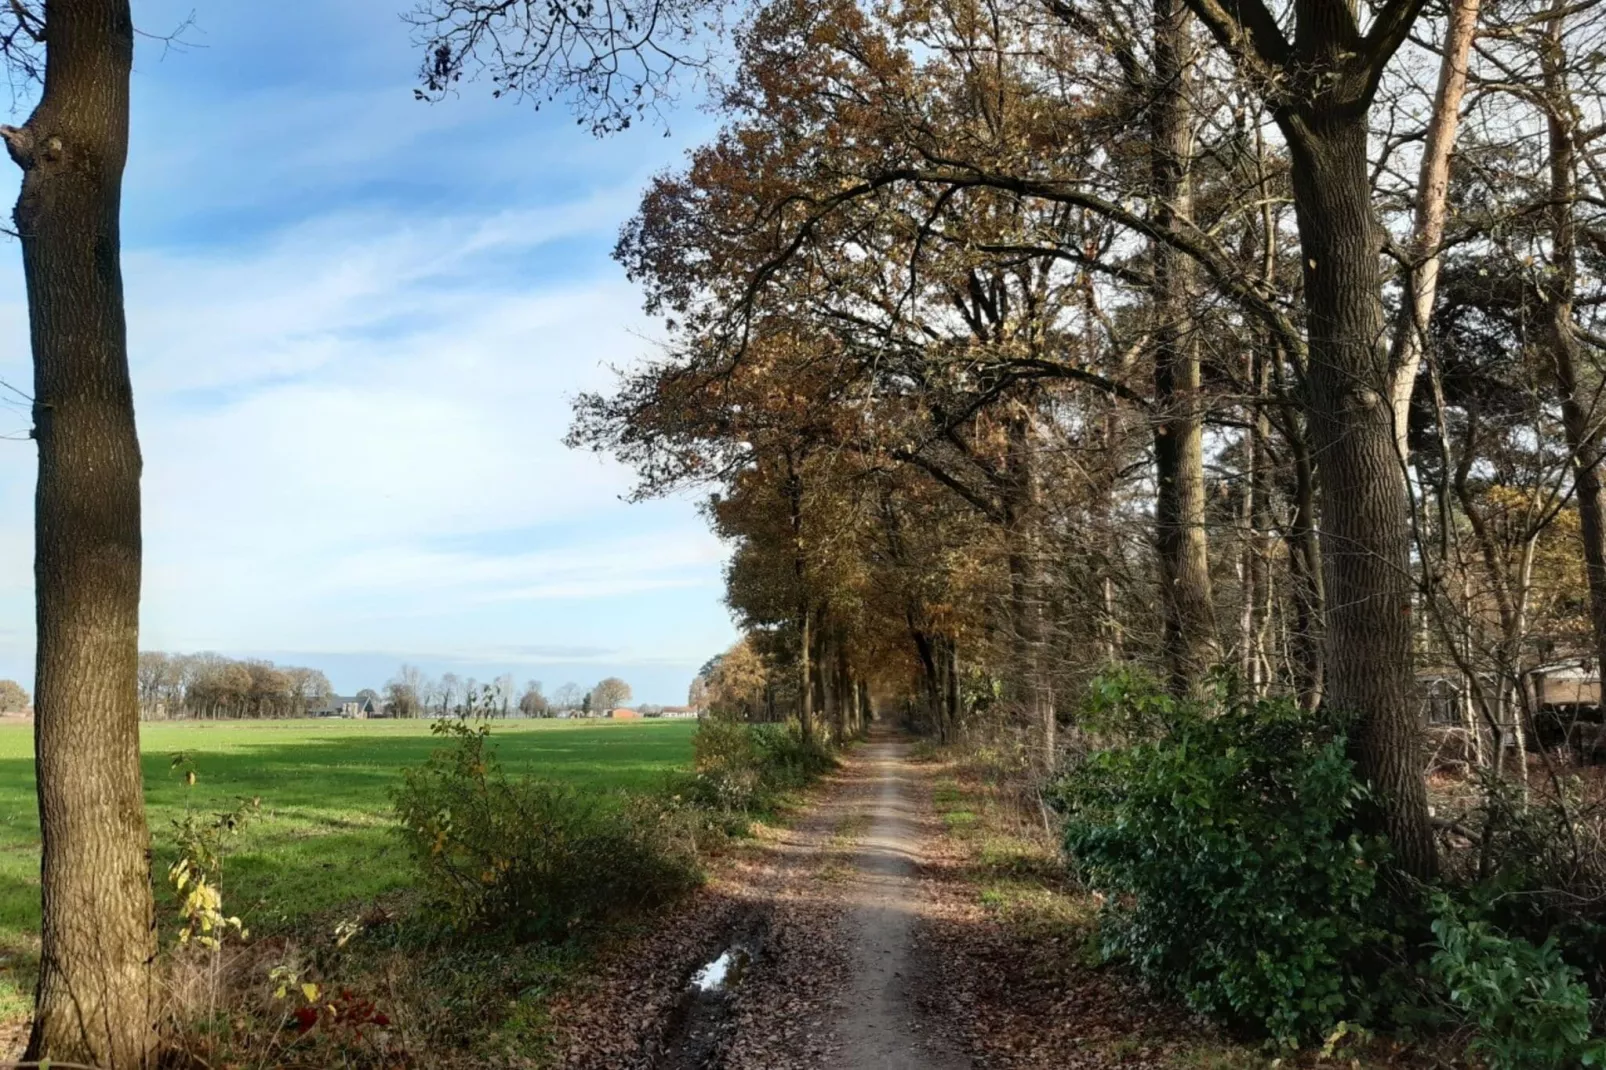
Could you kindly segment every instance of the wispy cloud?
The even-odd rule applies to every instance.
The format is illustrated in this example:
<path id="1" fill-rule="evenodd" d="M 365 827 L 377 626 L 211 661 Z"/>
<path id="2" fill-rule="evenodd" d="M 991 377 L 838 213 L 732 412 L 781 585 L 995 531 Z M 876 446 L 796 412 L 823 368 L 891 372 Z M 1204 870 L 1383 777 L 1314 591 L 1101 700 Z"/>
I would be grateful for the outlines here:
<path id="1" fill-rule="evenodd" d="M 132 357 L 145 459 L 147 573 L 143 619 L 147 645 L 355 657 L 350 650 L 472 659 L 487 651 L 522 665 L 539 649 L 581 650 L 622 663 L 694 665 L 729 640 L 730 626 L 718 596 L 723 551 L 685 501 L 630 508 L 619 502 L 630 480 L 616 465 L 562 447 L 570 398 L 651 350 L 653 326 L 606 252 L 646 173 L 673 160 L 676 143 L 595 142 L 578 130 L 507 107 L 415 108 L 399 79 L 413 61 L 394 31 L 392 3 L 338 0 L 326 25 L 286 67 L 275 68 L 273 51 L 306 31 L 270 19 L 274 5 L 204 9 L 205 53 L 139 64 L 125 257 Z M 31 629 L 30 522 L 33 451 L 27 443 L 0 444 L 0 676 L 23 673 Z M 15 248 L 0 247 L 0 377 L 26 384 L 26 318 Z"/>

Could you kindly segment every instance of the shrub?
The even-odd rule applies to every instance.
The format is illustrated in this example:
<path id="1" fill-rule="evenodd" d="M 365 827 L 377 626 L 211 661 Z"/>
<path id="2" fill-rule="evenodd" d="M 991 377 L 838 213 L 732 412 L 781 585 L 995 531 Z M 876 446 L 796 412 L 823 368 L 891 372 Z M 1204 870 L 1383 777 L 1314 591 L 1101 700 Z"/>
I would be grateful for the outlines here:
<path id="1" fill-rule="evenodd" d="M 724 718 L 705 718 L 693 738 L 694 758 L 692 775 L 676 786 L 679 792 L 702 805 L 726 812 L 745 813 L 761 811 L 774 805 L 782 793 L 805 786 L 833 767 L 834 760 L 827 749 L 814 740 L 805 740 L 796 728 L 769 724 L 750 725 Z"/>
<path id="2" fill-rule="evenodd" d="M 796 729 L 773 724 L 760 724 L 748 727 L 758 754 L 763 781 L 772 790 L 782 791 L 804 787 L 834 767 L 835 761 L 826 747 L 814 739 L 805 739 Z"/>
<path id="3" fill-rule="evenodd" d="M 1567 1070 L 1574 1067 L 1600 1065 L 1606 1058 L 1606 1043 L 1591 1039 L 1591 996 L 1576 969 L 1563 961 L 1554 936 L 1537 946 L 1526 940 L 1504 935 L 1482 920 L 1465 920 L 1446 895 L 1435 896 L 1433 931 L 1437 948 L 1428 967 L 1431 978 L 1442 985 L 1459 1020 L 1475 1031 L 1470 1049 L 1485 1060 L 1490 1070 Z"/>
<path id="4" fill-rule="evenodd" d="M 421 767 L 406 771 L 394 798 L 402 833 L 420 873 L 423 891 L 448 926 L 461 930 L 502 930 L 521 938 L 558 940 L 589 922 L 626 909 L 650 907 L 672 899 L 695 884 L 699 877 L 692 837 L 673 813 L 648 801 L 623 802 L 528 778 L 513 781 L 503 772 L 488 742 L 489 728 L 444 721 L 432 729 L 452 744 L 435 752 Z"/>
<path id="5" fill-rule="evenodd" d="M 1065 814 L 1064 841 L 1074 866 L 1089 885 L 1106 896 L 1101 936 L 1106 954 L 1127 957 L 1150 982 L 1177 993 L 1192 1009 L 1289 1044 L 1326 1034 L 1340 1020 L 1366 1021 L 1372 1005 L 1368 982 L 1385 938 L 1378 923 L 1377 869 L 1385 856 L 1384 841 L 1355 831 L 1354 810 L 1365 794 L 1347 758 L 1342 730 L 1289 703 L 1176 702 L 1142 679 L 1128 675 L 1096 682 L 1086 721 L 1119 742 L 1086 758 L 1061 782 L 1056 797 Z"/>

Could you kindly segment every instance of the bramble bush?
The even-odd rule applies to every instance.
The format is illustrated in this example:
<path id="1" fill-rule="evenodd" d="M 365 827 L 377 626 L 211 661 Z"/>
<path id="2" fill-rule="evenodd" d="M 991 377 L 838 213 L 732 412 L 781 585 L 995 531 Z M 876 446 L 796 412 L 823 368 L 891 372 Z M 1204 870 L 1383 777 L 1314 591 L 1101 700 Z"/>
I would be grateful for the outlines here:
<path id="1" fill-rule="evenodd" d="M 1341 1021 L 1366 1022 L 1372 1017 L 1381 954 L 1392 942 L 1385 926 L 1377 872 L 1387 856 L 1382 839 L 1360 833 L 1355 812 L 1366 796 L 1346 752 L 1342 727 L 1285 701 L 1176 701 L 1148 680 L 1126 672 L 1096 681 L 1081 724 L 1113 745 L 1085 756 L 1059 784 L 1055 795 L 1064 815 L 1064 846 L 1086 885 L 1105 896 L 1101 936 L 1106 956 L 1127 958 L 1147 980 L 1180 996 L 1192 1009 L 1288 1045 L 1327 1035 Z"/>
<path id="2" fill-rule="evenodd" d="M 524 939 L 561 940 L 583 926 L 628 909 L 649 908 L 676 898 L 700 881 L 693 830 L 683 814 L 648 798 L 619 801 L 531 778 L 511 779 L 502 769 L 489 743 L 489 727 L 458 721 L 437 723 L 432 730 L 450 743 L 417 768 L 406 771 L 394 797 L 402 835 L 419 870 L 424 894 L 449 927 L 459 930 L 497 930 Z"/>

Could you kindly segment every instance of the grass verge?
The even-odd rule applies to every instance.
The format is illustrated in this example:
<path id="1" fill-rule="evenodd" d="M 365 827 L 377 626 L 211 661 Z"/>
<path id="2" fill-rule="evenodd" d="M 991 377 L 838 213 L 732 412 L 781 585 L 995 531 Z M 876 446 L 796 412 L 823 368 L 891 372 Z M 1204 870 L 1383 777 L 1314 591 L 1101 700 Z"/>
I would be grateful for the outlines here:
<path id="1" fill-rule="evenodd" d="M 230 913 L 239 914 L 258 942 L 278 937 L 296 945 L 327 942 L 334 926 L 360 909 L 403 900 L 412 875 L 404 846 L 396 836 L 389 790 L 405 767 L 417 766 L 439 745 L 425 721 L 302 721 L 157 723 L 144 726 L 141 741 L 160 918 L 171 919 L 171 892 L 161 878 L 174 858 L 173 825 L 189 805 L 201 812 L 229 810 L 241 799 L 261 799 L 261 811 L 231 844 L 223 892 Z M 511 772 L 531 772 L 591 791 L 654 790 L 690 761 L 694 721 L 628 724 L 513 721 L 496 726 L 497 749 Z M 28 1014 L 37 959 L 39 834 L 33 770 L 31 726 L 0 725 L 0 1024 Z M 189 754 L 199 779 L 192 790 L 171 763 L 175 753 Z"/>

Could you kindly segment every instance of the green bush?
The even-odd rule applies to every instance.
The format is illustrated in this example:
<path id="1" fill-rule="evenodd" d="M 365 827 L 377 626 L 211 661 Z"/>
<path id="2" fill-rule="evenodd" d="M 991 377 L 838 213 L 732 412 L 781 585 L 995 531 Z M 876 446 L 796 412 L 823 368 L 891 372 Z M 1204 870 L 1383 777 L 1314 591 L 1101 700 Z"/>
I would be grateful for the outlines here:
<path id="1" fill-rule="evenodd" d="M 1176 993 L 1194 1010 L 1290 1045 L 1325 1034 L 1340 1020 L 1366 1021 L 1373 1010 L 1378 953 L 1385 945 L 1377 873 L 1386 855 L 1383 840 L 1356 832 L 1355 809 L 1365 794 L 1346 755 L 1342 730 L 1288 702 L 1175 702 L 1151 683 L 1129 674 L 1096 682 L 1084 722 L 1115 744 L 1084 759 L 1060 784 L 1056 796 L 1065 816 L 1064 843 L 1075 868 L 1090 887 L 1106 896 L 1101 934 L 1106 955 L 1128 958 L 1150 982 Z"/>
<path id="2" fill-rule="evenodd" d="M 1554 936 L 1537 946 L 1526 940 L 1504 935 L 1482 920 L 1465 920 L 1447 896 L 1435 896 L 1433 931 L 1437 948 L 1428 967 L 1431 978 L 1442 986 L 1459 1021 L 1475 1030 L 1470 1049 L 1484 1059 L 1490 1070 L 1570 1070 L 1575 1067 L 1600 1065 L 1606 1058 L 1606 1043 L 1591 1039 L 1591 1001 L 1577 970 L 1563 961 Z"/>
<path id="3" fill-rule="evenodd" d="M 804 787 L 835 765 L 830 752 L 816 741 L 804 739 L 796 728 L 770 724 L 751 725 L 724 718 L 705 718 L 693 738 L 694 757 L 692 774 L 675 785 L 675 792 L 703 806 L 727 813 L 754 813 L 773 807 L 782 793 Z"/>
<path id="4" fill-rule="evenodd" d="M 693 886 L 699 879 L 693 831 L 678 814 L 649 799 L 623 800 L 579 792 L 570 787 L 529 779 L 512 780 L 503 772 L 488 741 L 489 728 L 444 721 L 433 728 L 452 744 L 435 752 L 421 767 L 406 771 L 394 797 L 402 834 L 420 873 L 422 891 L 447 925 L 458 930 L 498 930 L 526 939 L 559 940 L 588 923 L 627 909 L 649 907 L 668 901 Z"/>

